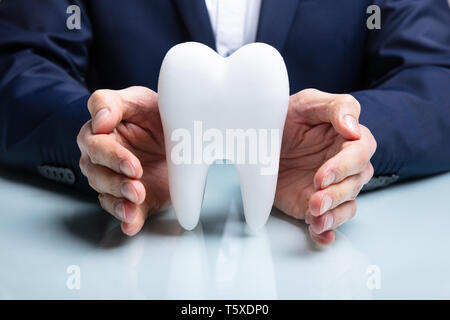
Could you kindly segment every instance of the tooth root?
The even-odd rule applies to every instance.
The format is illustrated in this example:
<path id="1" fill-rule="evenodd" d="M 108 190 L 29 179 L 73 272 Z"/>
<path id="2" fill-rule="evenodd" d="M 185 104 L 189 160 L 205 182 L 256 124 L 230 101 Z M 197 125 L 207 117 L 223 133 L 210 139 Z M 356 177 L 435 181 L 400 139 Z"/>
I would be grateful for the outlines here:
<path id="1" fill-rule="evenodd" d="M 184 165 L 185 164 L 177 165 L 169 163 L 168 171 L 169 175 L 169 184 L 172 204 L 180 225 L 187 230 L 193 230 L 197 225 L 199 220 L 203 199 L 207 174 L 208 170 L 208 165 L 204 164 Z"/>
<path id="2" fill-rule="evenodd" d="M 236 164 L 236 166 L 239 176 L 244 212 L 245 218 L 248 225 L 252 230 L 261 229 L 267 221 L 273 206 L 277 181 L 277 174 L 265 175 L 261 174 L 261 165 L 241 164 Z"/>

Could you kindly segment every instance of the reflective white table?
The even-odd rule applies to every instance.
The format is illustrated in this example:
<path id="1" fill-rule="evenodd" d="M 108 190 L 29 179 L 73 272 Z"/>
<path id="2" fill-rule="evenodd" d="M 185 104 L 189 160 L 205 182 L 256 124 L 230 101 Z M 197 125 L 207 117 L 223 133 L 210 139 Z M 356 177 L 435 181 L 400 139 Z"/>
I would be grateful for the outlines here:
<path id="1" fill-rule="evenodd" d="M 171 211 L 153 216 L 138 235 L 130 238 L 122 234 L 118 223 L 108 216 L 95 202 L 56 192 L 57 188 L 39 179 L 30 185 L 28 179 L 17 181 L 12 174 L 0 175 L 0 299 L 268 299 L 387 299 L 450 298 L 450 210 L 447 202 L 450 198 L 450 177 L 449 173 L 364 194 L 358 198 L 358 216 L 338 230 L 335 243 L 322 249 L 310 241 L 305 224 L 274 211 L 265 228 L 256 234 L 249 234 L 243 221 L 242 205 L 235 167 L 228 165 L 217 165 L 210 169 L 200 224 L 194 231 L 183 232 Z"/>

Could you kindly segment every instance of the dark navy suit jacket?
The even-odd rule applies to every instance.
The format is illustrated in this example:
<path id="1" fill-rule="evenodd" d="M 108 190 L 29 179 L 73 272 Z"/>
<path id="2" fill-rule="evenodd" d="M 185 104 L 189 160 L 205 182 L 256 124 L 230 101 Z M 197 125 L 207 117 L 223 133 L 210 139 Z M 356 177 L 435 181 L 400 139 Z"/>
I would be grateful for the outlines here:
<path id="1" fill-rule="evenodd" d="M 58 171 L 49 172 L 49 168 L 72 168 L 74 177 L 62 181 L 75 182 L 76 188 L 86 191 L 90 189 L 78 169 L 79 153 L 76 143 L 76 136 L 80 128 L 89 118 L 86 103 L 90 93 L 97 88 L 119 89 L 133 85 L 144 85 L 156 91 L 159 70 L 164 54 L 175 44 L 187 41 L 198 41 L 214 48 L 214 40 L 204 0 L 103 0 L 81 1 L 53 0 L 2 0 L 0 4 L 0 165 L 43 174 L 58 181 Z M 363 106 L 360 121 L 370 129 L 378 142 L 378 149 L 373 158 L 376 176 L 395 175 L 404 178 L 432 174 L 450 169 L 450 11 L 446 0 L 263 0 L 257 37 L 257 41 L 268 43 L 278 49 L 284 58 L 289 72 L 291 93 L 310 87 L 333 93 L 352 93 Z M 67 7 L 76 3 L 82 10 L 81 30 L 70 30 L 66 27 Z M 367 30 L 367 7 L 376 3 L 381 9 L 382 21 L 380 30 Z"/>

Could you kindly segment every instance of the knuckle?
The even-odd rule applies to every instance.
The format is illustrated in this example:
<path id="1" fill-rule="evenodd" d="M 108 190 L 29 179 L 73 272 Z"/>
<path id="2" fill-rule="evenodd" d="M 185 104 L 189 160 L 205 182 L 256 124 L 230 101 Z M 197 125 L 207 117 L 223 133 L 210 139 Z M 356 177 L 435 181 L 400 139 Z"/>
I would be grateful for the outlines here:
<path id="1" fill-rule="evenodd" d="M 360 193 L 364 185 L 364 182 L 359 182 L 361 183 L 358 183 L 355 189 L 355 192 L 354 192 L 352 200 L 355 200 Z"/>
<path id="2" fill-rule="evenodd" d="M 370 131 L 371 140 L 373 144 L 375 149 L 376 149 L 378 145 L 376 140 L 374 136 L 372 134 L 370 130 L 369 133 Z"/>
<path id="3" fill-rule="evenodd" d="M 83 138 L 82 133 L 83 129 L 81 129 L 76 138 L 77 145 L 80 150 L 81 150 L 81 147 Z"/>
<path id="4" fill-rule="evenodd" d="M 370 130 L 365 126 L 360 124 L 360 127 L 362 131 L 365 135 L 370 136 L 372 135 Z"/>
<path id="5" fill-rule="evenodd" d="M 85 157 L 81 156 L 79 162 L 79 166 L 83 174 L 86 172 L 87 172 L 87 162 L 85 158 Z"/>
<path id="6" fill-rule="evenodd" d="M 96 186 L 95 179 L 92 177 L 93 176 L 88 174 L 87 177 L 88 183 L 91 188 L 95 190 L 96 190 Z"/>
<path id="7" fill-rule="evenodd" d="M 92 147 L 92 149 L 90 149 L 90 154 L 91 162 L 94 164 L 99 165 L 103 165 L 104 163 L 103 158 L 104 160 L 104 155 L 102 154 L 106 151 L 103 150 L 105 149 L 101 147 L 101 143 L 97 141 L 92 143 L 94 144 Z"/>
<path id="8" fill-rule="evenodd" d="M 363 156 L 361 156 L 357 162 L 357 166 L 355 172 L 356 174 L 360 174 L 364 172 L 366 169 L 369 162 L 369 159 L 367 157 Z"/>
<path id="9" fill-rule="evenodd" d="M 307 88 L 302 90 L 293 96 L 297 96 L 299 98 L 310 98 L 318 93 L 320 91 L 317 89 L 311 88 Z"/>
<path id="10" fill-rule="evenodd" d="M 311 220 L 310 213 L 306 212 L 304 216 L 304 219 L 306 224 L 310 224 L 311 222 Z M 299 219 L 301 218 L 300 214 L 295 214 L 297 215 L 293 215 L 294 218 Z"/>
<path id="11" fill-rule="evenodd" d="M 99 136 L 90 138 L 88 144 L 88 152 L 92 163 L 100 165 L 104 165 L 113 169 L 112 167 L 115 162 L 119 163 L 119 158 L 118 153 L 116 149 L 108 145 L 106 140 Z"/>
<path id="12" fill-rule="evenodd" d="M 104 195 L 100 193 L 98 196 L 98 199 L 101 206 L 105 211 L 106 209 L 105 201 L 105 197 Z"/>
<path id="13" fill-rule="evenodd" d="M 350 219 L 352 219 L 356 216 L 357 210 L 357 206 L 356 201 L 352 201 L 350 205 Z"/>
<path id="14" fill-rule="evenodd" d="M 147 96 L 152 99 L 157 100 L 158 96 L 158 94 L 154 91 L 149 88 L 145 87 L 139 86 L 137 87 L 142 90 L 143 94 Z"/>
<path id="15" fill-rule="evenodd" d="M 291 96 L 291 103 L 295 105 L 308 105 L 308 104 L 319 91 L 319 90 L 311 88 L 309 88 L 301 91 Z"/>
<path id="16" fill-rule="evenodd" d="M 88 100 L 88 107 L 91 112 L 91 113 L 95 113 L 98 109 L 102 108 L 107 101 L 111 94 L 112 90 L 106 89 L 101 89 L 94 91 L 91 95 Z"/>
<path id="17" fill-rule="evenodd" d="M 119 170 L 120 163 L 122 159 L 118 154 L 117 150 L 104 146 L 101 153 L 97 152 L 96 157 L 97 164 L 100 164 L 105 166 L 113 170 Z"/>
<path id="18" fill-rule="evenodd" d="M 99 161 L 99 157 L 98 156 L 95 152 L 91 154 L 90 159 L 92 163 L 96 165 L 100 165 L 102 163 Z"/>
<path id="19" fill-rule="evenodd" d="M 377 142 L 375 138 L 371 132 L 366 126 L 362 125 L 360 125 L 361 129 L 363 133 L 367 138 L 370 149 L 370 153 L 372 154 L 376 151 L 377 147 Z"/>
<path id="20" fill-rule="evenodd" d="M 104 89 L 100 89 L 93 92 L 90 97 L 89 100 L 92 104 L 100 103 L 104 101 L 108 94 L 108 91 L 110 90 Z"/>
<path id="21" fill-rule="evenodd" d="M 346 190 L 342 185 L 339 189 L 338 187 L 335 192 L 334 191 L 332 197 L 334 205 L 335 204 L 338 204 L 344 202 L 344 201 L 348 196 L 348 189 Z"/>
<path id="22" fill-rule="evenodd" d="M 89 136 L 86 142 L 86 146 L 88 151 L 89 156 L 92 158 L 98 150 L 98 143 L 94 136 Z"/>
<path id="23" fill-rule="evenodd" d="M 370 161 L 368 165 L 361 175 L 361 181 L 362 185 L 363 185 L 369 182 L 371 178 L 372 178 L 374 173 L 374 169 Z"/>
<path id="24" fill-rule="evenodd" d="M 101 162 L 101 157 L 97 154 L 99 153 L 94 152 L 91 156 L 90 158 L 92 163 L 95 165 L 103 165 L 102 160 Z"/>
<path id="25" fill-rule="evenodd" d="M 361 169 L 365 168 L 365 167 L 370 160 L 371 156 L 371 153 L 369 149 L 367 148 L 362 148 L 362 150 L 360 150 L 359 163 L 361 167 L 360 167 Z"/>
<path id="26" fill-rule="evenodd" d="M 342 109 L 346 109 L 348 110 L 349 108 L 353 109 L 354 115 L 359 116 L 361 108 L 361 107 L 359 103 L 352 95 L 348 94 L 342 94 L 337 96 L 332 106 L 335 113 Z"/>
<path id="27" fill-rule="evenodd" d="M 88 126 L 90 126 L 91 120 L 89 120 L 82 126 L 78 134 L 77 133 L 76 141 L 78 146 L 81 151 L 82 149 L 82 148 L 85 143 L 85 138 L 87 134 Z"/>
<path id="28" fill-rule="evenodd" d="M 357 101 L 356 100 L 353 96 L 348 94 L 345 94 L 341 96 L 342 98 L 342 102 L 343 104 L 352 105 L 356 104 Z"/>
<path id="29" fill-rule="evenodd" d="M 355 200 L 359 194 L 363 186 L 363 184 L 362 182 L 358 182 L 356 183 L 355 183 L 351 190 L 350 195 L 349 201 L 350 200 Z"/>
<path id="30" fill-rule="evenodd" d="M 94 170 L 89 170 L 87 173 L 86 178 L 87 176 L 88 183 L 91 188 L 99 192 L 98 187 L 98 181 L 95 172 L 92 171 Z"/>
<path id="31" fill-rule="evenodd" d="M 336 175 L 336 179 L 339 181 L 344 179 L 346 176 L 349 169 L 347 164 L 341 163 L 340 165 L 336 166 L 333 170 L 334 174 Z"/>
<path id="32" fill-rule="evenodd" d="M 304 104 L 304 98 L 302 96 L 302 91 L 291 96 L 290 97 L 289 105 L 292 107 L 295 107 Z"/>
<path id="33" fill-rule="evenodd" d="M 351 95 L 349 95 L 352 99 L 353 103 L 353 107 L 354 107 L 358 115 L 360 114 L 361 110 L 361 106 L 358 100 Z"/>
<path id="34" fill-rule="evenodd" d="M 118 164 L 123 160 L 125 160 L 125 158 L 119 154 L 119 151 L 114 147 L 110 148 L 107 148 L 104 155 L 107 161 L 113 164 L 117 163 Z"/>
<path id="35" fill-rule="evenodd" d="M 340 108 L 344 106 L 353 105 L 355 102 L 355 98 L 354 100 L 353 96 L 347 94 L 338 95 L 335 101 L 335 107 L 336 107 Z"/>
<path id="36" fill-rule="evenodd" d="M 368 179 L 372 178 L 374 174 L 374 169 L 373 165 L 369 162 L 368 171 Z"/>
<path id="37" fill-rule="evenodd" d="M 113 201 L 111 197 L 106 194 L 100 193 L 99 194 L 98 198 L 101 206 L 106 212 L 111 213 Z"/>
<path id="38" fill-rule="evenodd" d="M 360 193 L 363 187 L 364 183 L 360 183 L 359 185 L 358 183 L 358 186 L 354 195 L 353 200 L 355 200 Z"/>
<path id="39" fill-rule="evenodd" d="M 328 112 L 328 118 L 331 119 L 336 118 L 339 112 L 339 111 L 341 108 L 340 98 L 338 97 L 330 103 L 328 107 L 327 114 Z"/>
<path id="40" fill-rule="evenodd" d="M 350 201 L 351 201 L 355 200 L 358 192 L 358 186 L 354 186 L 351 190 L 351 192 L 349 194 L 348 198 L 345 200 Z"/>
<path id="41" fill-rule="evenodd" d="M 370 139 L 369 139 L 371 147 L 371 151 L 373 151 L 370 153 L 374 154 L 378 146 L 377 147 L 377 142 L 376 140 L 370 131 L 369 130 L 370 135 Z"/>
<path id="42" fill-rule="evenodd" d="M 315 95 L 320 92 L 318 89 L 312 88 L 306 88 L 299 92 L 299 94 L 304 95 Z"/>

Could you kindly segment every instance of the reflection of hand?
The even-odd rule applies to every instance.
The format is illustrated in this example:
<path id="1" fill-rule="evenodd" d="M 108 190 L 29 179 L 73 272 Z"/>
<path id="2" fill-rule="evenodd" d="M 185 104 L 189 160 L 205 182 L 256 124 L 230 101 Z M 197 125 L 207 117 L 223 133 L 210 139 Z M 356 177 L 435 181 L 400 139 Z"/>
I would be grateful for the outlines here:
<path id="1" fill-rule="evenodd" d="M 355 199 L 364 184 L 368 182 L 374 173 L 370 160 L 376 149 L 376 141 L 369 130 L 358 123 L 360 111 L 360 104 L 350 95 L 343 94 L 339 95 L 326 93 L 312 89 L 308 89 L 291 96 L 287 118 L 284 132 L 277 189 L 275 200 L 275 206 L 287 214 L 306 221 L 310 225 L 309 230 L 313 240 L 321 244 L 329 244 L 334 241 L 334 229 L 354 216 L 356 212 L 356 204 Z"/>
<path id="2" fill-rule="evenodd" d="M 98 90 L 93 93 L 88 102 L 88 107 L 92 117 L 82 128 L 77 138 L 78 145 L 81 151 L 80 168 L 84 175 L 88 178 L 90 186 L 99 193 L 99 199 L 103 208 L 122 222 L 122 231 L 128 235 L 134 235 L 141 229 L 148 215 L 158 210 L 169 201 L 169 193 L 163 134 L 157 102 L 157 94 L 151 90 L 143 87 L 131 87 L 123 90 Z"/>

